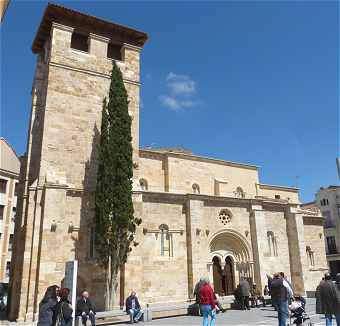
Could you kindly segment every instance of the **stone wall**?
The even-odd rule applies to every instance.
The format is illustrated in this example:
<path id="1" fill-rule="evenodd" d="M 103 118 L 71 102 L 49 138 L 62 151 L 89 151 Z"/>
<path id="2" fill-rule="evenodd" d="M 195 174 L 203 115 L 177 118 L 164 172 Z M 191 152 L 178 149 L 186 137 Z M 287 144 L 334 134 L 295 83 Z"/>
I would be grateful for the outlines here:
<path id="1" fill-rule="evenodd" d="M 135 289 L 138 293 L 142 303 L 164 302 L 185 300 L 188 296 L 187 271 L 187 251 L 186 234 L 187 230 L 186 226 L 185 213 L 183 209 L 183 200 L 169 197 L 167 200 L 161 200 L 155 196 L 149 197 L 146 193 L 143 198 L 142 208 L 136 211 L 135 214 L 142 213 L 141 217 L 143 221 L 141 226 L 138 229 L 136 240 L 139 244 L 132 252 L 128 260 L 125 271 L 125 289 L 126 295 L 131 289 Z M 166 224 L 172 233 L 173 253 L 172 257 L 166 252 L 162 257 L 161 252 L 161 235 L 158 233 L 160 224 Z M 143 228 L 147 229 L 147 233 L 143 233 Z"/>
<path id="2" fill-rule="evenodd" d="M 314 219 L 310 217 L 304 217 L 304 226 L 305 244 L 310 247 L 313 252 L 314 258 L 314 264 L 312 267 L 308 258 L 308 271 L 305 278 L 305 287 L 306 291 L 310 292 L 315 291 L 316 288 L 323 276 L 328 270 L 325 248 L 324 240 L 323 225 L 323 221 L 319 221 Z"/>
<path id="3" fill-rule="evenodd" d="M 265 268 L 262 269 L 266 272 L 264 273 L 272 274 L 276 272 L 284 272 L 291 280 L 290 269 L 290 263 L 287 231 L 286 226 L 286 222 L 283 211 L 265 211 L 265 214 L 267 232 L 262 233 L 261 236 L 267 239 L 267 233 L 268 231 L 272 231 L 276 240 L 277 248 L 277 255 L 274 255 L 272 249 L 270 255 L 268 240 L 267 243 L 267 249 L 265 253 Z"/>

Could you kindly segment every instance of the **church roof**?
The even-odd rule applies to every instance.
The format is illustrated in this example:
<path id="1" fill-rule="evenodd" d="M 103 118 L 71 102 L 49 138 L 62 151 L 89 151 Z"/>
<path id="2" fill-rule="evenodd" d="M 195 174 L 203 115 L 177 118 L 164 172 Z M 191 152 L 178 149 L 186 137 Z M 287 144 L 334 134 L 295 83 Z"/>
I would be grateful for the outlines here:
<path id="1" fill-rule="evenodd" d="M 90 32 L 104 37 L 111 38 L 115 40 L 137 46 L 143 46 L 149 36 L 144 32 L 133 29 L 132 28 L 117 24 L 86 14 L 55 4 L 49 3 L 45 10 L 44 14 L 32 45 L 32 49 L 33 53 L 39 53 L 42 48 L 43 48 L 45 40 L 49 37 L 53 21 L 54 22 L 75 28 L 75 29 L 90 33 Z"/>

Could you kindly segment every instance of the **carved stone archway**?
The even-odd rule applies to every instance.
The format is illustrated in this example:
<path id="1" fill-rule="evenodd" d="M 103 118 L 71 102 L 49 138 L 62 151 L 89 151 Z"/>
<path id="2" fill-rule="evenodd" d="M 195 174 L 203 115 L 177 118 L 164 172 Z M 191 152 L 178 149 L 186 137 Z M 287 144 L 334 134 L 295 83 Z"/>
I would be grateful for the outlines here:
<path id="1" fill-rule="evenodd" d="M 251 283 L 253 279 L 253 264 L 250 246 L 242 235 L 235 231 L 231 230 L 224 230 L 213 235 L 212 236 L 210 242 L 210 260 L 208 263 L 208 269 L 210 273 L 210 278 L 214 286 L 215 292 L 223 296 L 228 295 L 232 295 L 236 285 L 239 281 L 241 277 L 246 277 Z"/>

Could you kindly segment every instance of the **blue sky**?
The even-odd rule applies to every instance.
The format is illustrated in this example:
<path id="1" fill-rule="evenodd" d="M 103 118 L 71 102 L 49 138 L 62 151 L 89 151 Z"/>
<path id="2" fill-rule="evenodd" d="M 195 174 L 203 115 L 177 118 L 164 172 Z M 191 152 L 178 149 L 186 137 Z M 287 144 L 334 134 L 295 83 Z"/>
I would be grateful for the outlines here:
<path id="1" fill-rule="evenodd" d="M 150 35 L 142 54 L 141 129 L 141 146 L 183 146 L 196 154 L 228 160 L 259 165 L 261 182 L 291 186 L 298 185 L 301 189 L 301 200 L 306 201 L 313 200 L 315 193 L 321 185 L 338 184 L 335 161 L 339 152 L 339 2 L 312 1 L 290 2 L 267 1 L 261 2 L 201 2 L 148 2 L 84 1 L 68 2 L 57 2 L 71 8 L 145 31 Z M 19 154 L 25 151 L 31 100 L 30 93 L 36 59 L 30 48 L 46 3 L 42 1 L 12 1 L 1 28 L 1 135 L 8 140 Z"/>

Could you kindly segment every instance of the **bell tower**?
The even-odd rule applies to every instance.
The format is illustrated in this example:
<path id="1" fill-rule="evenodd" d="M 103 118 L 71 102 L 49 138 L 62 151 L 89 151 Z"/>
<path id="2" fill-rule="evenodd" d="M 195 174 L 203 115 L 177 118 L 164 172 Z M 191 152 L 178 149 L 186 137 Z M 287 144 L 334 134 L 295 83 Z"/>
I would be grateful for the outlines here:
<path id="1" fill-rule="evenodd" d="M 96 150 L 100 135 L 101 115 L 103 99 L 108 95 L 113 60 L 122 72 L 129 99 L 129 112 L 132 118 L 133 162 L 138 165 L 139 149 L 140 54 L 147 37 L 146 33 L 113 23 L 50 3 L 45 11 L 32 46 L 32 52 L 38 56 L 32 91 L 32 106 L 25 162 L 21 176 L 24 184 L 21 199 L 18 205 L 18 215 L 14 243 L 14 267 L 10 282 L 12 297 L 9 318 L 28 321 L 36 320 L 38 305 L 47 286 L 60 283 L 64 276 L 65 261 L 77 259 L 79 263 L 79 272 L 85 284 L 96 284 L 96 280 L 86 279 L 85 270 L 92 276 L 98 274 L 88 253 L 91 226 L 94 214 L 94 193 L 96 181 Z M 138 169 L 134 169 L 134 179 L 138 179 Z"/>

